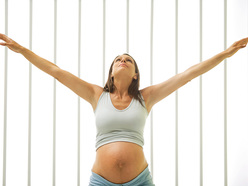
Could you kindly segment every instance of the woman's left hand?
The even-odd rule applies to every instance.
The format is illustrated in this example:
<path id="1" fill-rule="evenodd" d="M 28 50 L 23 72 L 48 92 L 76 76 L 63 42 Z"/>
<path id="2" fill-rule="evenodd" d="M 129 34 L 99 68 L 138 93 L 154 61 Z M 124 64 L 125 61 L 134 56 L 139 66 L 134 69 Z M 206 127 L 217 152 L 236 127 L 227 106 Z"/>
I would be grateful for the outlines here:
<path id="1" fill-rule="evenodd" d="M 248 42 L 248 37 L 243 39 L 242 39 L 234 43 L 227 49 L 225 51 L 227 55 L 227 57 L 231 57 L 233 55 L 240 49 L 246 47 L 246 46 Z"/>

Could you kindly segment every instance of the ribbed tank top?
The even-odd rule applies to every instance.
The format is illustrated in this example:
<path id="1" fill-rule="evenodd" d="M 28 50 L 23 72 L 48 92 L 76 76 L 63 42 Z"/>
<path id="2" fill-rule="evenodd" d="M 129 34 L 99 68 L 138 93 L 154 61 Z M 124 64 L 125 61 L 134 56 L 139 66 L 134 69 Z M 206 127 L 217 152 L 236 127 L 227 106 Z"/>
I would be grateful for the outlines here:
<path id="1" fill-rule="evenodd" d="M 122 110 L 116 109 L 112 103 L 110 96 L 110 93 L 103 91 L 98 101 L 97 106 L 94 112 L 95 116 L 96 128 L 97 132 L 96 139 L 96 143 L 95 147 L 97 149 L 103 145 L 113 142 L 120 141 L 131 142 L 139 145 L 143 147 L 144 143 L 143 133 L 146 120 L 148 113 L 147 109 L 141 105 L 139 101 L 133 98 L 131 102 L 128 107 Z M 142 94 L 142 100 L 145 107 L 145 103 Z"/>

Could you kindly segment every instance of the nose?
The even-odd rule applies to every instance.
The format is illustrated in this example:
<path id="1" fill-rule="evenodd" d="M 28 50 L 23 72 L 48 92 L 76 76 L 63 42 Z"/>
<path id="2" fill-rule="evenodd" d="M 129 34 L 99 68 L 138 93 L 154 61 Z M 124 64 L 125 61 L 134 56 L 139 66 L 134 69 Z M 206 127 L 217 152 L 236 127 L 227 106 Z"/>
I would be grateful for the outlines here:
<path id="1" fill-rule="evenodd" d="M 125 59 L 122 59 L 121 62 L 122 64 L 122 62 L 126 62 Z"/>

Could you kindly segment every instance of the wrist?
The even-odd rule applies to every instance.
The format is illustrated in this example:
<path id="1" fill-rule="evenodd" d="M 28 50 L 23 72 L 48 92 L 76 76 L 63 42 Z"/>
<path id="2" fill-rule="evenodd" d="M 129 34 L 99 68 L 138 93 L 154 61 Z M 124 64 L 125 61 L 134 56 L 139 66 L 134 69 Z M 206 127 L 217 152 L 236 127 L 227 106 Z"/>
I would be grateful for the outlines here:
<path id="1" fill-rule="evenodd" d="M 21 46 L 19 50 L 19 53 L 23 55 L 28 51 L 28 49 L 22 46 Z"/>
<path id="2" fill-rule="evenodd" d="M 223 58 L 223 60 L 229 57 L 229 54 L 227 50 L 225 50 L 220 53 L 221 58 Z"/>

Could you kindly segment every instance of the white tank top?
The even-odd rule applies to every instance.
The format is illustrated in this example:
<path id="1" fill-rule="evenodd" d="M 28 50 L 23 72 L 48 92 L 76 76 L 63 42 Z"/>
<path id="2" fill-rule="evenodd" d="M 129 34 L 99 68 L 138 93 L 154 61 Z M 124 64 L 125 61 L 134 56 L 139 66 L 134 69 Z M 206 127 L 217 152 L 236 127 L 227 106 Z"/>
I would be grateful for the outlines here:
<path id="1" fill-rule="evenodd" d="M 110 98 L 110 93 L 103 91 L 98 101 L 97 106 L 94 112 L 95 116 L 96 126 L 97 132 L 96 139 L 96 143 L 95 147 L 97 149 L 103 145 L 113 142 L 120 141 L 131 142 L 139 145 L 143 147 L 144 143 L 143 133 L 146 120 L 148 113 L 147 109 L 142 106 L 139 101 L 133 98 L 131 102 L 128 107 L 122 110 L 119 110 L 114 107 Z M 142 94 L 142 101 L 145 107 L 145 103 Z"/>

